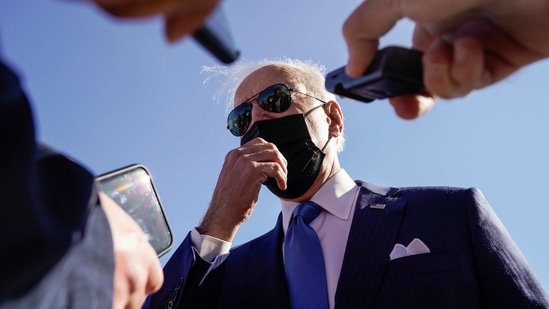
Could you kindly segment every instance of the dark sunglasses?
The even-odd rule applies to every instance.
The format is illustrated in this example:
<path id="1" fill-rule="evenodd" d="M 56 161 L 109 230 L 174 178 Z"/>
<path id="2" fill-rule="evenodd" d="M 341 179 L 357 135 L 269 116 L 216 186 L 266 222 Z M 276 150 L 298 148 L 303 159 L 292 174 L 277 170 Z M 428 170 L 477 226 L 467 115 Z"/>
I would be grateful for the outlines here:
<path id="1" fill-rule="evenodd" d="M 286 112 L 291 104 L 291 92 L 296 92 L 318 100 L 325 104 L 326 102 L 313 96 L 298 91 L 283 84 L 275 84 L 266 88 L 243 103 L 234 108 L 229 114 L 227 120 L 227 129 L 234 135 L 238 137 L 243 135 L 247 130 L 251 121 L 252 102 L 255 100 L 262 109 L 269 112 L 278 113 Z"/>

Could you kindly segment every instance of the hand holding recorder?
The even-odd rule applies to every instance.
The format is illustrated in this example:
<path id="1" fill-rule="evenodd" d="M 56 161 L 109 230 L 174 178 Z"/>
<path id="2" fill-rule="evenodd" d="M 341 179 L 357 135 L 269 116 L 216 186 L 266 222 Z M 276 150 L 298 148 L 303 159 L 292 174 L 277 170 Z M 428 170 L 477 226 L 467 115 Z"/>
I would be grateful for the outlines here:
<path id="1" fill-rule="evenodd" d="M 192 35 L 192 37 L 217 59 L 224 64 L 229 64 L 238 59 L 240 52 L 236 48 L 229 27 L 228 23 L 221 6 L 218 0 L 206 0 L 202 1 L 184 0 L 145 0 L 141 1 L 131 0 L 94 0 L 103 10 L 109 14 L 118 18 L 139 18 L 157 15 L 163 15 L 165 21 L 164 30 L 166 38 L 171 42 L 177 41 L 188 35 Z"/>
<path id="2" fill-rule="evenodd" d="M 335 94 L 367 103 L 371 102 L 376 99 L 383 99 L 408 94 L 417 94 L 425 92 L 421 62 L 422 53 L 418 51 L 395 46 L 391 46 L 381 50 L 377 53 L 367 69 L 361 76 L 354 78 L 349 77 L 346 73 L 346 67 L 344 66 L 327 74 L 325 84 L 327 90 Z"/>
<path id="3" fill-rule="evenodd" d="M 347 67 L 344 66 L 327 74 L 325 84 L 327 90 L 338 95 L 367 103 L 377 99 L 388 99 L 399 116 L 406 119 L 414 118 L 428 111 L 434 104 L 434 98 L 427 93 L 423 82 L 423 72 L 421 60 L 423 55 L 420 51 L 394 46 L 389 46 L 377 52 L 373 60 L 363 74 L 354 78 L 347 75 Z"/>
<path id="4" fill-rule="evenodd" d="M 544 0 L 515 1 L 511 0 L 494 1 L 472 0 L 426 0 L 410 1 L 366 0 L 361 3 L 345 22 L 343 30 L 349 53 L 349 59 L 346 69 L 347 74 L 355 79 L 364 72 L 372 60 L 378 48 L 379 38 L 389 32 L 400 19 L 407 18 L 415 22 L 415 27 L 412 42 L 412 47 L 425 53 L 422 59 L 423 79 L 427 91 L 433 95 L 445 98 L 463 97 L 472 91 L 491 85 L 505 78 L 530 63 L 549 57 L 549 2 Z M 427 112 L 435 101 L 419 96 L 404 96 L 389 100 L 402 118 L 415 118 Z"/>

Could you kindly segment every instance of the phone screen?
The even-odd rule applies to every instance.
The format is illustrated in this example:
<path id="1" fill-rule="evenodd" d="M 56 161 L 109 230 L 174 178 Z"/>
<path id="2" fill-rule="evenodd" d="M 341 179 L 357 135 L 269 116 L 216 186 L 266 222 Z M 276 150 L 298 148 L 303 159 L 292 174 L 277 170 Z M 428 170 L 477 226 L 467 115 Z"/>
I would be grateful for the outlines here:
<path id="1" fill-rule="evenodd" d="M 143 165 L 132 165 L 97 177 L 101 191 L 108 195 L 132 217 L 139 225 L 145 233 L 150 243 L 160 257 L 172 247 L 173 238 L 171 230 L 149 172 Z"/>

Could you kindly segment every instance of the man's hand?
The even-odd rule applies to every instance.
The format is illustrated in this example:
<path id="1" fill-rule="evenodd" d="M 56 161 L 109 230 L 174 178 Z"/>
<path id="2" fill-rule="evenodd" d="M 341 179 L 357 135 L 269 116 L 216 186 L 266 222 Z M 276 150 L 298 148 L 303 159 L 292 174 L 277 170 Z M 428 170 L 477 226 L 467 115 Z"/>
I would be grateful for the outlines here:
<path id="1" fill-rule="evenodd" d="M 108 218 L 113 239 L 115 262 L 113 303 L 112 309 L 135 308 L 141 308 L 146 295 L 157 291 L 161 286 L 163 282 L 163 272 L 155 251 L 149 243 L 143 231 L 133 219 L 119 206 L 104 193 L 100 192 L 99 195 L 102 206 Z"/>
<path id="2" fill-rule="evenodd" d="M 262 184 L 268 177 L 274 177 L 277 181 L 279 188 L 286 189 L 287 165 L 286 160 L 274 144 L 267 142 L 261 138 L 255 138 L 244 145 L 229 152 L 226 156 L 212 199 L 210 206 L 198 230 L 202 235 L 207 235 L 231 242 L 241 224 L 249 218 L 257 202 L 258 195 Z"/>
<path id="3" fill-rule="evenodd" d="M 385 34 L 402 18 L 408 18 L 415 22 L 415 28 L 412 40 L 414 48 L 424 52 L 423 61 L 424 81 L 427 91 L 435 97 L 452 98 L 465 96 L 473 90 L 491 85 L 505 78 L 526 65 L 549 56 L 549 0 L 527 0 L 523 1 L 505 0 L 418 0 L 414 1 L 400 0 L 366 0 L 349 17 L 344 24 L 343 33 L 348 47 L 349 55 L 347 74 L 352 77 L 359 76 L 364 72 L 378 48 L 379 38 Z M 402 118 L 412 119 L 426 113 L 433 105 L 434 100 L 415 96 L 407 96 L 389 100 Z"/>
<path id="4" fill-rule="evenodd" d="M 95 3 L 108 13 L 119 18 L 130 18 L 145 17 L 157 15 L 163 16 L 165 20 L 165 33 L 167 38 L 170 42 L 174 42 L 195 31 L 202 25 L 207 17 L 216 7 L 219 3 L 219 0 L 202 0 L 198 1 L 194 0 L 94 0 Z"/>

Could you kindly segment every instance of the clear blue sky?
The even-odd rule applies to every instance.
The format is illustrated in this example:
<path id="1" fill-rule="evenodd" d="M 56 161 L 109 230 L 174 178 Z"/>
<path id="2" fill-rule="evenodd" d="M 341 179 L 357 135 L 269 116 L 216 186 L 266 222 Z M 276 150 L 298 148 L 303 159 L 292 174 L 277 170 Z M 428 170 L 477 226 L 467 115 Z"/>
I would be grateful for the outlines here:
<path id="1" fill-rule="evenodd" d="M 199 220 L 207 208 L 225 154 L 240 142 L 226 131 L 226 107 L 212 98 L 219 85 L 215 82 L 203 83 L 207 76 L 200 73 L 202 66 L 218 63 L 191 40 L 168 45 L 162 35 L 162 25 L 158 19 L 125 22 L 115 21 L 80 1 L 50 1 L 19 0 L 0 2 L 0 54 L 22 73 L 24 84 L 33 101 L 39 139 L 69 154 L 99 174 L 133 163 L 145 164 L 152 173 L 174 232 L 176 247 Z M 544 100 L 549 62 L 545 61 L 526 68 L 497 86 L 476 92 L 464 99 L 439 102 L 431 113 L 417 121 L 405 121 L 396 117 L 386 101 L 365 104 L 345 99 L 340 100 L 345 118 L 346 148 L 340 156 L 341 164 L 353 178 L 388 186 L 444 185 L 480 188 L 519 246 L 545 288 L 549 289 L 548 201 L 549 151 L 549 104 Z M 259 1 L 226 1 L 225 8 L 235 39 L 246 59 L 289 57 L 314 60 L 333 70 L 343 65 L 348 57 L 341 33 L 341 24 L 359 1 L 280 0 L 275 2 Z M 279 202 L 266 190 L 262 190 L 259 203 L 252 217 L 239 231 L 236 243 L 244 242 L 271 229 L 279 211 Z M 410 22 L 403 21 L 380 44 L 409 46 L 412 29 Z M 161 259 L 166 261 L 171 252 Z"/>

